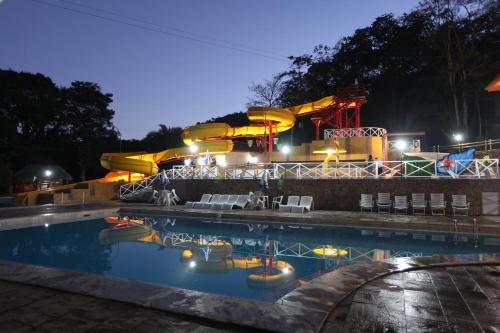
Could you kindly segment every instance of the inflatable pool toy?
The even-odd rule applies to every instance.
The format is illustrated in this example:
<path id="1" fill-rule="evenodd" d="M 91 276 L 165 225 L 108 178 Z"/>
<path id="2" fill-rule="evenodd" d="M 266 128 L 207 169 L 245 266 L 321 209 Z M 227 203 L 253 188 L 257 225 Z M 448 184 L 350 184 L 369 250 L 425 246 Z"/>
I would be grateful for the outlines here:
<path id="1" fill-rule="evenodd" d="M 272 288 L 293 280 L 295 276 L 295 270 L 293 266 L 283 261 L 279 261 L 272 262 L 272 269 L 269 271 L 265 270 L 265 271 L 256 272 L 252 273 L 247 276 L 247 281 L 248 285 L 253 287 L 260 288 Z M 266 261 L 267 266 L 271 263 L 268 257 Z"/>
<path id="2" fill-rule="evenodd" d="M 152 228 L 148 226 L 140 225 L 124 225 L 119 227 L 102 229 L 99 235 L 99 240 L 101 244 L 105 245 L 109 245 L 121 242 L 147 242 L 156 243 L 161 245 L 161 240 L 159 235 L 157 231 Z"/>

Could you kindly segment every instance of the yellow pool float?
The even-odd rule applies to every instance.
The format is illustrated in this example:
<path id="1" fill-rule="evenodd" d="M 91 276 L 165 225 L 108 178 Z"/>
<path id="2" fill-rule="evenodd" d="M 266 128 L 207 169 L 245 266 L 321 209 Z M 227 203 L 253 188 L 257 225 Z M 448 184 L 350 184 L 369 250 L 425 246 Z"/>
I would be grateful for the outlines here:
<path id="1" fill-rule="evenodd" d="M 326 245 L 328 246 L 314 248 L 313 251 L 316 255 L 321 256 L 333 257 L 342 256 L 348 255 L 348 251 L 344 249 L 337 248 L 330 245 Z"/>

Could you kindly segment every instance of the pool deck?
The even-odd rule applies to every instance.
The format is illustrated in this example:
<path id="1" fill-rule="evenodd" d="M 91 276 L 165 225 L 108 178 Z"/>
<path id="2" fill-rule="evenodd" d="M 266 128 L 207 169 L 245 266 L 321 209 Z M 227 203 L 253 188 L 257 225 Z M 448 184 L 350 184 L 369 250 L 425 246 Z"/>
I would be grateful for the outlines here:
<path id="1" fill-rule="evenodd" d="M 500 256 L 484 254 L 479 262 L 457 262 L 457 256 L 439 256 L 415 258 L 402 258 L 345 266 L 316 278 L 284 296 L 274 304 L 238 298 L 71 271 L 0 261 L 0 332 L 40 331 L 109 332 L 130 330 L 136 332 L 205 332 L 228 331 L 327 332 L 422 332 L 491 332 L 500 331 Z M 230 211 L 188 210 L 178 207 L 169 208 L 114 202 L 69 206 L 48 206 L 0 209 L 0 230 L 50 223 L 62 223 L 66 221 L 97 218 L 122 212 L 126 214 L 162 214 L 205 217 L 223 219 L 329 225 L 346 225 L 382 228 L 398 228 L 453 232 L 453 220 L 447 217 L 396 215 L 347 212 L 319 211 L 303 214 L 286 214 L 270 211 Z M 500 217 L 478 217 L 479 233 L 500 236 Z M 459 232 L 473 232 L 472 218 L 459 218 Z"/>
<path id="2" fill-rule="evenodd" d="M 17 207 L 0 209 L 0 230 L 30 226 L 46 223 L 53 223 L 100 218 L 107 215 L 112 215 L 117 213 L 162 215 L 167 214 L 171 215 L 240 220 L 259 220 L 268 223 L 288 223 L 364 227 L 399 229 L 409 229 L 427 231 L 433 231 L 454 232 L 453 217 L 447 216 L 379 214 L 342 211 L 314 211 L 303 214 L 287 213 L 270 210 L 229 210 L 187 209 L 182 206 L 162 207 L 149 204 L 126 203 L 117 201 L 106 201 L 79 205 L 48 205 L 28 207 Z M 456 217 L 459 233 L 474 233 L 473 217 L 477 220 L 479 234 L 500 235 L 500 216 L 485 216 L 467 217 Z"/>

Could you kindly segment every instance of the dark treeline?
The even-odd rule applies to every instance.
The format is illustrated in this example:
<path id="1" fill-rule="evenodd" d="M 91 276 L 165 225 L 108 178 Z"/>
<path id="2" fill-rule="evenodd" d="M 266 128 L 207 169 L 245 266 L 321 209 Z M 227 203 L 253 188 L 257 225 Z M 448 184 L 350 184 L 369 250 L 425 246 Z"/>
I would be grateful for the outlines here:
<path id="1" fill-rule="evenodd" d="M 289 69 L 262 83 L 252 85 L 250 103 L 274 106 L 289 106 L 311 101 L 335 93 L 337 89 L 353 84 L 356 80 L 365 85 L 368 102 L 362 109 L 362 126 L 378 126 L 394 131 L 406 131 L 427 130 L 427 140 L 436 143 L 447 142 L 454 131 L 462 131 L 468 140 L 499 136 L 497 124 L 495 128 L 493 95 L 483 91 L 486 84 L 493 79 L 500 70 L 500 2 L 493 0 L 425 0 L 415 10 L 400 17 L 386 15 L 376 18 L 370 26 L 356 30 L 352 35 L 343 38 L 333 46 L 320 45 L 315 48 L 312 54 L 290 57 L 291 65 Z M 314 132 L 312 124 L 307 118 L 299 121 L 294 129 L 294 143 L 311 140 Z M 281 136 L 285 140 L 290 140 L 290 132 Z"/>
<path id="2" fill-rule="evenodd" d="M 161 124 L 159 130 L 150 132 L 141 140 L 120 140 L 120 134 L 112 122 L 115 113 L 110 107 L 112 100 L 112 94 L 102 92 L 98 84 L 87 82 L 75 81 L 68 87 L 59 87 L 49 78 L 41 74 L 34 74 L 9 70 L 0 70 L 0 192 L 6 191 L 13 180 L 13 173 L 30 163 L 43 164 L 58 164 L 69 172 L 75 180 L 84 180 L 103 176 L 107 171 L 100 167 L 99 158 L 102 152 L 120 151 L 155 151 L 182 145 L 181 128 L 170 128 Z"/>
<path id="3" fill-rule="evenodd" d="M 356 30 L 351 36 L 344 37 L 334 45 L 318 45 L 311 54 L 290 57 L 290 67 L 265 82 L 251 85 L 250 105 L 289 106 L 311 101 L 335 93 L 337 89 L 352 84 L 357 81 L 365 85 L 368 102 L 362 109 L 362 126 L 379 126 L 394 131 L 427 130 L 427 142 L 434 144 L 447 142 L 454 131 L 465 132 L 467 140 L 499 136 L 491 94 L 485 92 L 484 87 L 500 70 L 500 3 L 494 0 L 425 0 L 413 11 L 400 17 L 385 15 L 377 18 L 370 26 Z M 0 69 L 0 190 L 5 190 L 14 172 L 29 163 L 52 163 L 61 165 L 77 180 L 103 176 L 106 171 L 100 167 L 98 160 L 101 152 L 120 151 L 157 151 L 172 147 L 182 146 L 181 128 L 162 125 L 149 133 L 142 140 L 120 140 L 120 134 L 113 124 L 112 94 L 102 92 L 96 83 L 75 81 L 68 87 L 58 87 L 46 76 Z M 314 134 L 313 126 L 306 116 L 297 121 L 293 129 L 280 135 L 280 141 L 295 144 L 310 141 Z M 226 122 L 233 126 L 245 125 L 249 123 L 245 113 L 239 112 L 208 120 L 211 122 Z"/>

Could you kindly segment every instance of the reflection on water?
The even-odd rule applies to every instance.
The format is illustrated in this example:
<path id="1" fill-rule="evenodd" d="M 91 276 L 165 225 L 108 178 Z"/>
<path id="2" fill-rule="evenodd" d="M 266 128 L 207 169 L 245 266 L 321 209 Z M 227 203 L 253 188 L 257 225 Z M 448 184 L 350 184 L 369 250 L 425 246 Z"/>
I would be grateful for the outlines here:
<path id="1" fill-rule="evenodd" d="M 450 260 L 465 256 L 476 260 L 485 252 L 500 253 L 500 242 L 498 238 L 451 234 L 433 234 L 421 232 L 349 228 L 315 227 L 300 225 L 274 224 L 182 218 L 131 216 L 111 216 L 101 220 L 71 223 L 0 232 L 0 258 L 9 260 L 96 273 L 157 283 L 197 290 L 272 301 L 312 278 L 343 265 L 389 258 L 438 254 L 448 255 Z"/>

